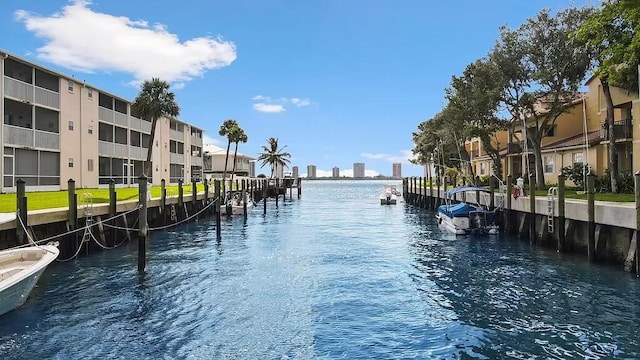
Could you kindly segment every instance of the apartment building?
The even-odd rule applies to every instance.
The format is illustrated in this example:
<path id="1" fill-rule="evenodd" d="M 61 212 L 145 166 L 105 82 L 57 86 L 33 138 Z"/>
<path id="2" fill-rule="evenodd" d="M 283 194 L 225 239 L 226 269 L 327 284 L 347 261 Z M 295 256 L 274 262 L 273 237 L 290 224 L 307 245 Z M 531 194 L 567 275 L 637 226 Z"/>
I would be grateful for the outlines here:
<path id="1" fill-rule="evenodd" d="M 364 178 L 365 176 L 365 164 L 363 163 L 354 163 L 353 166 L 353 177 L 356 178 Z"/>
<path id="2" fill-rule="evenodd" d="M 56 72 L 9 53 L 0 51 L 0 72 L 4 80 L 0 83 L 0 111 L 3 115 L 3 124 L 0 128 L 3 144 L 0 150 L 3 160 L 0 164 L 2 192 L 14 192 L 17 179 L 24 180 L 28 191 L 49 190 L 66 190 L 70 179 L 76 181 L 76 187 L 94 188 L 107 186 L 112 179 L 118 187 L 137 186 L 137 179 L 143 172 L 151 130 L 151 120 L 136 117 L 130 102 L 71 77 Z M 176 119 L 163 118 L 158 120 L 152 157 L 152 174 L 147 174 L 157 186 L 163 178 L 167 183 L 176 183 L 180 178 L 185 181 L 200 180 L 202 172 L 202 130 Z"/>
<path id="3" fill-rule="evenodd" d="M 332 177 L 336 178 L 340 177 L 340 169 L 337 167 L 333 167 L 332 170 Z"/>
<path id="4" fill-rule="evenodd" d="M 400 178 L 402 177 L 401 164 L 400 162 L 394 162 L 392 165 L 392 176 L 396 178 Z"/>
<path id="5" fill-rule="evenodd" d="M 601 84 L 599 79 L 594 77 L 588 80 L 586 84 L 588 90 L 573 101 L 569 110 L 558 117 L 553 127 L 548 130 L 541 143 L 545 183 L 556 184 L 558 175 L 564 167 L 571 166 L 578 163 L 588 165 L 593 173 L 602 177 L 608 167 L 608 129 L 604 125 L 607 111 Z M 614 106 L 614 130 L 616 134 L 618 166 L 620 170 L 634 172 L 640 170 L 640 156 L 632 156 L 640 150 L 640 131 L 634 130 L 633 119 L 640 119 L 640 100 L 637 92 L 611 86 L 611 90 Z M 501 162 L 503 169 L 503 179 L 508 173 L 516 178 L 535 171 L 535 159 L 530 142 L 525 142 L 524 122 L 514 124 L 513 130 L 496 133 L 494 146 L 500 149 Z M 479 139 L 472 139 L 465 144 L 471 156 L 471 163 L 476 175 L 483 176 L 493 175 L 492 162 Z M 544 111 L 548 105 L 542 100 L 538 105 L 540 111 Z M 526 123 L 530 127 L 536 119 L 530 119 Z"/>
<path id="6" fill-rule="evenodd" d="M 307 178 L 316 178 L 316 172 L 317 170 L 315 165 L 308 165 L 307 168 Z"/>

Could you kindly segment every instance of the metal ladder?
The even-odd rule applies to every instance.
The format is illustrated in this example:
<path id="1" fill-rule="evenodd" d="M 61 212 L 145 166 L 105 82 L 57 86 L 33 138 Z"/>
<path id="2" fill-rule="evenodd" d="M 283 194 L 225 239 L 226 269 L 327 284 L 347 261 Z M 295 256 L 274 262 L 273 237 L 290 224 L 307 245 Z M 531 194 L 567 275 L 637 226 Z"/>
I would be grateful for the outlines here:
<path id="1" fill-rule="evenodd" d="M 548 203 L 547 212 L 547 224 L 549 233 L 554 233 L 554 221 L 555 207 L 555 203 L 557 196 L 557 187 L 550 187 L 548 190 L 547 199 Z"/>
<path id="2" fill-rule="evenodd" d="M 85 231 L 84 231 L 81 243 L 89 242 L 89 241 L 93 236 L 91 229 L 93 225 L 93 198 L 91 193 L 82 193 L 83 200 L 83 204 L 85 219 Z"/>
<path id="3" fill-rule="evenodd" d="M 507 188 L 505 183 L 498 177 L 495 174 L 491 176 L 498 180 L 498 193 L 502 195 L 496 199 L 500 199 L 495 203 L 496 208 L 501 209 L 503 209 L 506 201 L 506 197 L 510 195 L 508 194 L 507 193 Z"/>
<path id="4" fill-rule="evenodd" d="M 170 206 L 170 220 L 174 222 L 178 221 L 177 220 L 177 215 L 175 207 L 175 203 L 171 203 Z M 168 190 L 167 193 L 167 197 L 173 197 L 174 195 L 175 194 L 173 190 Z"/>

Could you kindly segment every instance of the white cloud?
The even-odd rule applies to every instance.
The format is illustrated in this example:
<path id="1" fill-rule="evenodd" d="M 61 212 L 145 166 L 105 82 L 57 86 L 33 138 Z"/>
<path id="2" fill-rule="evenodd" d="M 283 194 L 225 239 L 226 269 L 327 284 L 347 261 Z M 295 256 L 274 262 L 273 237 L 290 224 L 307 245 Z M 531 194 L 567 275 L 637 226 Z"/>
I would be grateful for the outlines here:
<path id="1" fill-rule="evenodd" d="M 286 110 L 285 105 L 291 104 L 297 107 L 305 107 L 310 105 L 314 102 L 307 98 L 302 98 L 294 97 L 290 98 L 282 97 L 275 99 L 271 97 L 262 95 L 255 95 L 252 99 L 253 101 L 257 101 L 261 102 L 253 105 L 253 108 L 259 111 L 266 112 L 281 112 Z M 277 106 L 282 110 L 276 111 L 263 111 L 258 109 L 257 106 L 258 104 L 262 109 L 266 106 L 273 106 L 273 107 Z"/>
<path id="2" fill-rule="evenodd" d="M 253 104 L 253 108 L 257 111 L 265 113 L 277 113 L 284 112 L 285 108 L 281 105 L 277 104 L 255 103 L 257 104 Z"/>
<path id="3" fill-rule="evenodd" d="M 290 100 L 292 104 L 296 105 L 298 107 L 303 107 L 308 106 L 312 103 L 311 102 L 309 99 L 305 98 L 306 99 L 295 98 L 291 98 Z"/>
<path id="4" fill-rule="evenodd" d="M 235 44 L 220 37 L 202 36 L 181 42 L 176 34 L 170 33 L 164 24 L 150 24 L 144 20 L 133 20 L 123 16 L 117 16 L 93 11 L 89 7 L 91 0 L 73 0 L 59 12 L 47 16 L 43 16 L 24 10 L 15 11 L 15 18 L 24 24 L 26 29 L 45 41 L 45 45 L 37 49 L 38 57 L 61 66 L 87 72 L 118 72 L 131 73 L 137 83 L 155 77 L 182 86 L 184 82 L 203 75 L 208 70 L 216 69 L 230 65 L 237 57 Z"/>
<path id="5" fill-rule="evenodd" d="M 387 161 L 392 163 L 397 162 L 403 162 L 405 163 L 414 158 L 414 156 L 411 150 L 402 150 L 395 154 L 388 154 L 382 153 L 378 154 L 366 153 L 362 153 L 361 156 L 368 159 L 377 160 L 382 160 Z"/>

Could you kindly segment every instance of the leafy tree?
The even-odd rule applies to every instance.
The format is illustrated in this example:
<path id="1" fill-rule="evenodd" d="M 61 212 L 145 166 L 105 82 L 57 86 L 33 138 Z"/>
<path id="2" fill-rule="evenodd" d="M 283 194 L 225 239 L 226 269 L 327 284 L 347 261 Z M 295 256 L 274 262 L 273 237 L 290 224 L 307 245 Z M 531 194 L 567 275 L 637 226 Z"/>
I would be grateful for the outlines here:
<path id="1" fill-rule="evenodd" d="M 541 148 L 542 140 L 554 126 L 558 117 L 575 105 L 580 84 L 584 78 L 590 62 L 589 50 L 573 39 L 572 35 L 591 13 L 591 8 L 568 8 L 551 17 L 549 9 L 544 9 L 534 18 L 529 20 L 515 31 L 505 28 L 501 28 L 501 38 L 494 50 L 491 57 L 501 70 L 507 82 L 503 92 L 503 100 L 507 108 L 511 113 L 513 122 L 526 121 L 525 135 L 535 155 L 537 184 L 539 188 L 544 188 L 544 169 L 542 161 Z M 539 103 L 545 103 L 545 107 L 541 108 Z"/>
<path id="2" fill-rule="evenodd" d="M 447 127 L 444 112 L 440 112 L 431 119 L 424 121 L 418 125 L 418 131 L 413 133 L 413 137 L 414 147 L 412 151 L 416 158 L 416 162 L 425 165 L 434 164 L 436 168 L 436 173 L 443 177 L 445 167 L 456 167 L 461 164 L 451 160 L 458 157 L 455 143 L 452 136 L 447 135 Z"/>
<path id="3" fill-rule="evenodd" d="M 279 147 L 278 142 L 278 138 L 271 137 L 267 139 L 267 146 L 262 145 L 263 152 L 259 154 L 257 161 L 261 161 L 261 168 L 268 164 L 271 168 L 271 178 L 273 178 L 275 169 L 277 166 L 286 167 L 290 162 L 290 153 L 283 151 L 287 146 Z"/>
<path id="4" fill-rule="evenodd" d="M 231 179 L 233 180 L 233 177 L 235 173 L 237 162 L 237 157 L 238 145 L 240 142 L 245 143 L 248 141 L 248 137 L 244 131 L 240 126 L 238 126 L 232 129 L 232 135 L 230 136 L 230 140 L 235 143 L 234 160 L 233 166 L 232 175 Z"/>
<path id="5" fill-rule="evenodd" d="M 162 117 L 175 117 L 179 115 L 180 110 L 178 105 L 175 101 L 175 97 L 174 93 L 169 91 L 170 84 L 157 78 L 153 78 L 143 82 L 139 93 L 132 104 L 135 115 L 141 118 L 151 120 L 151 132 L 148 145 L 147 143 L 147 157 L 144 168 L 146 175 L 152 177 L 152 151 L 154 142 L 158 119 Z"/>
<path id="6" fill-rule="evenodd" d="M 499 145 L 495 137 L 496 133 L 507 128 L 509 122 L 500 118 L 497 114 L 502 96 L 503 83 L 501 74 L 495 63 L 488 60 L 479 60 L 467 66 L 462 76 L 452 78 L 451 86 L 447 91 L 447 96 L 451 109 L 464 119 L 464 133 L 469 138 L 477 137 L 481 140 L 485 151 L 492 160 L 494 172 L 498 177 L 502 179 L 502 166 L 499 151 Z"/>
<path id="7" fill-rule="evenodd" d="M 227 137 L 227 143 L 225 159 L 225 164 L 223 174 L 223 184 L 226 177 L 228 162 L 228 157 L 230 149 L 230 146 L 232 142 L 231 138 L 236 130 L 235 130 L 238 126 L 237 122 L 233 119 L 229 119 L 224 121 L 220 128 L 218 132 L 220 136 Z"/>
<path id="8" fill-rule="evenodd" d="M 637 1 L 622 0 L 606 2 L 591 15 L 575 33 L 575 37 L 593 53 L 594 75 L 600 79 L 606 107 L 606 115 L 604 126 L 608 129 L 607 134 L 609 142 L 608 166 L 611 178 L 610 183 L 611 191 L 615 193 L 619 192 L 618 185 L 619 170 L 618 166 L 616 136 L 614 129 L 614 106 L 610 89 L 612 84 L 631 90 L 637 91 L 637 82 L 638 66 L 640 58 L 640 12 Z"/>

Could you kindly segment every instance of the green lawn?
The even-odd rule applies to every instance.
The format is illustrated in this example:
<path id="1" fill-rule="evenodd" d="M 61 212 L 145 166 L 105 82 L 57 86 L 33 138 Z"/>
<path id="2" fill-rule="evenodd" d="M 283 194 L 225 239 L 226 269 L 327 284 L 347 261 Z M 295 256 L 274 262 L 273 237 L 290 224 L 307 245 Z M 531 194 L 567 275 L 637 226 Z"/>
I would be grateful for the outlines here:
<path id="1" fill-rule="evenodd" d="M 34 210 L 51 208 L 68 207 L 68 191 L 50 191 L 48 192 L 29 192 L 26 194 L 28 206 L 28 210 Z M 109 203 L 109 197 L 108 189 L 76 189 L 78 203 L 79 207 L 89 201 L 93 203 Z M 16 212 L 16 193 L 9 193 L 7 194 L 0 194 L 0 212 Z M 116 189 L 117 201 L 138 200 L 138 187 Z M 161 186 L 151 186 L 151 196 L 154 198 L 161 197 Z M 168 196 L 178 196 L 178 190 L 177 186 L 166 186 Z M 186 185 L 182 187 L 184 195 L 190 195 L 192 191 L 192 185 Z M 204 191 L 204 184 L 197 184 L 198 192 Z"/>

